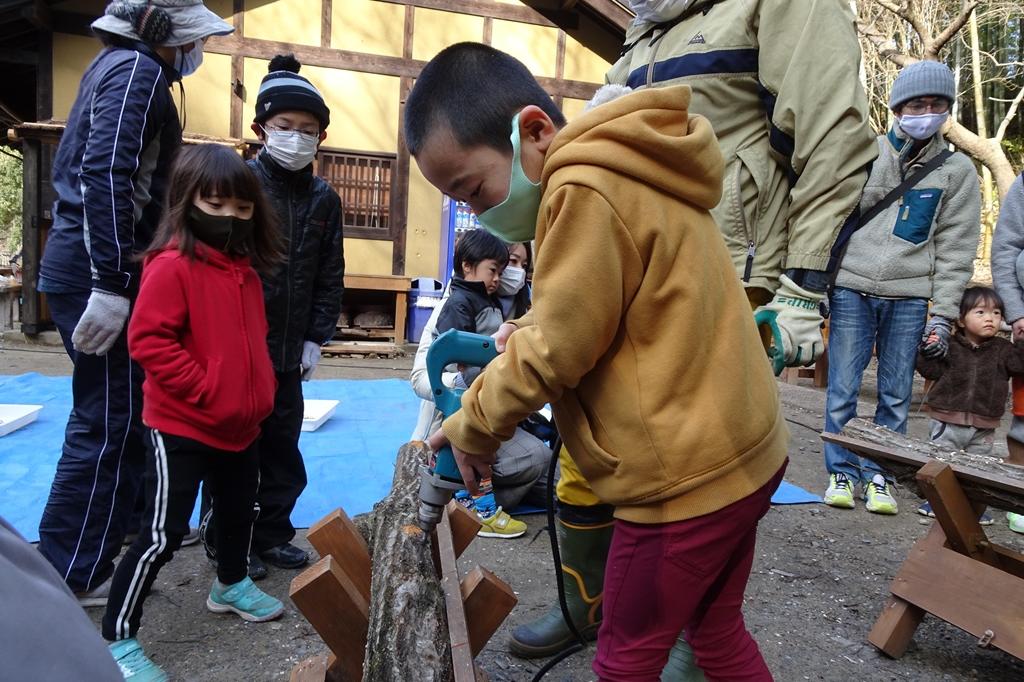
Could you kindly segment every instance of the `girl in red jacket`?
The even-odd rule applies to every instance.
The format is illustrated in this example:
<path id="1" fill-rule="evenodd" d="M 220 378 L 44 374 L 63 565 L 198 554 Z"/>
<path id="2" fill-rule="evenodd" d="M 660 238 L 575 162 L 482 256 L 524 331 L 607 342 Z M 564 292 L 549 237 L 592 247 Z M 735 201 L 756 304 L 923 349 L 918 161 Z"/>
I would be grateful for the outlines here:
<path id="1" fill-rule="evenodd" d="M 206 603 L 209 611 L 232 612 L 249 621 L 267 621 L 282 615 L 283 603 L 258 589 L 246 573 L 259 477 L 256 443 L 261 421 L 272 412 L 275 378 L 266 342 L 267 328 L 261 283 L 255 269 L 272 265 L 279 255 L 279 239 L 255 176 L 231 148 L 206 144 L 182 150 L 172 170 L 165 213 L 144 263 L 140 290 L 128 329 L 129 354 L 145 370 L 143 413 L 148 458 L 145 479 L 146 509 L 140 534 L 115 570 L 102 626 L 113 655 L 124 670 L 163 680 L 161 669 L 147 659 L 135 638 L 145 599 L 160 568 L 172 557 L 186 534 L 201 480 L 210 486 L 219 521 L 216 532 L 217 574 Z"/>

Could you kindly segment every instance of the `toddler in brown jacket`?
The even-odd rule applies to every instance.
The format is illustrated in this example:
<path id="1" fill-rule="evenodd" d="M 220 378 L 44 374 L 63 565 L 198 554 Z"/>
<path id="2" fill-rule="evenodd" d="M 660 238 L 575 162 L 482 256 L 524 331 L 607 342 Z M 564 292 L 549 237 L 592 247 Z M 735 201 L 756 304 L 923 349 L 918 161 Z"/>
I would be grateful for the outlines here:
<path id="1" fill-rule="evenodd" d="M 995 290 L 985 287 L 971 287 L 966 289 L 961 301 L 957 332 L 951 340 L 947 355 L 930 359 L 918 352 L 917 370 L 923 377 L 934 382 L 927 393 L 927 410 L 932 419 L 930 437 L 933 443 L 954 450 L 961 450 L 974 454 L 991 454 L 996 430 L 1005 411 L 1010 376 L 1024 376 L 1024 348 L 1016 346 L 1006 339 L 996 336 L 1003 318 L 1003 301 Z M 918 511 L 932 517 L 930 507 L 926 501 Z"/>

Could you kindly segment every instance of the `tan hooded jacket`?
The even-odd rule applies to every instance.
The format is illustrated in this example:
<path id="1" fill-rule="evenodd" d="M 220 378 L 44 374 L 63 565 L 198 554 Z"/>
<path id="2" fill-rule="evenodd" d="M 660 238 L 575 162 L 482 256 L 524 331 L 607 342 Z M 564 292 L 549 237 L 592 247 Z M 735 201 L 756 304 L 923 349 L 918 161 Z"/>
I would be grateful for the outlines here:
<path id="1" fill-rule="evenodd" d="M 707 514 L 749 495 L 775 475 L 786 456 L 787 430 L 781 416 L 776 388 L 742 286 L 735 276 L 726 246 L 708 211 L 720 198 L 722 159 L 708 120 L 687 114 L 690 88 L 674 87 L 630 94 L 582 114 L 558 133 L 546 155 L 537 228 L 532 323 L 512 335 L 506 353 L 498 357 L 463 396 L 462 409 L 445 422 L 442 428 L 453 444 L 469 453 L 491 453 L 530 412 L 551 401 L 560 433 L 584 476 L 602 501 L 615 505 L 617 517 L 639 523 L 665 523 Z"/>
<path id="2" fill-rule="evenodd" d="M 878 154 L 868 122 L 866 98 L 859 82 L 860 52 L 852 14 L 845 0 L 696 0 L 679 21 L 658 25 L 635 21 L 626 32 L 626 51 L 606 75 L 608 82 L 639 88 L 686 84 L 693 88 L 691 111 L 709 118 L 725 159 L 723 198 L 711 211 L 726 240 L 737 274 L 752 286 L 775 291 L 779 275 L 787 268 L 825 270 L 840 228 L 855 209 L 868 176 L 867 166 Z"/>

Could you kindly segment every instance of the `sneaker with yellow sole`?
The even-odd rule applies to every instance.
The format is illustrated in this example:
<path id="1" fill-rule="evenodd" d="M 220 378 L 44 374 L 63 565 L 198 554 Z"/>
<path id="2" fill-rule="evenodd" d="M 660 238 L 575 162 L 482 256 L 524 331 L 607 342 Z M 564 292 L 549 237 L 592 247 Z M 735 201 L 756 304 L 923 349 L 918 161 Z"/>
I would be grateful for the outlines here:
<path id="1" fill-rule="evenodd" d="M 1013 513 L 1007 513 L 1007 518 L 1009 529 L 1014 532 L 1024 534 L 1024 515 Z"/>
<path id="2" fill-rule="evenodd" d="M 482 520 L 482 526 L 478 532 L 478 536 L 483 537 L 510 539 L 519 537 L 525 534 L 527 528 L 526 524 L 513 518 L 508 514 L 499 506 L 494 514 L 487 518 Z"/>
<path id="3" fill-rule="evenodd" d="M 896 500 L 890 492 L 888 483 L 881 474 L 875 474 L 870 481 L 865 482 L 864 487 L 865 508 L 870 512 L 878 514 L 889 515 L 894 515 L 898 513 L 898 505 Z"/>
<path id="4" fill-rule="evenodd" d="M 853 487 L 848 477 L 842 473 L 830 474 L 829 481 L 829 485 L 824 495 L 823 500 L 825 504 L 834 507 L 846 509 L 853 509 L 855 506 Z"/>

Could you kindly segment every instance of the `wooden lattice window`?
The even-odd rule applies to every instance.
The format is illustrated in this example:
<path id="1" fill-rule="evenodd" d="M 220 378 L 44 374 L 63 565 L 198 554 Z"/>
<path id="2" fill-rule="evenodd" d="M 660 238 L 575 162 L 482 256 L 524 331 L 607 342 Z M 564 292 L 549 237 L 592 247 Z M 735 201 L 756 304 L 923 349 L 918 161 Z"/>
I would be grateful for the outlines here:
<path id="1" fill-rule="evenodd" d="M 318 155 L 318 173 L 340 194 L 343 211 L 343 228 L 346 236 L 373 239 L 391 240 L 390 203 L 395 155 L 321 150 Z"/>

